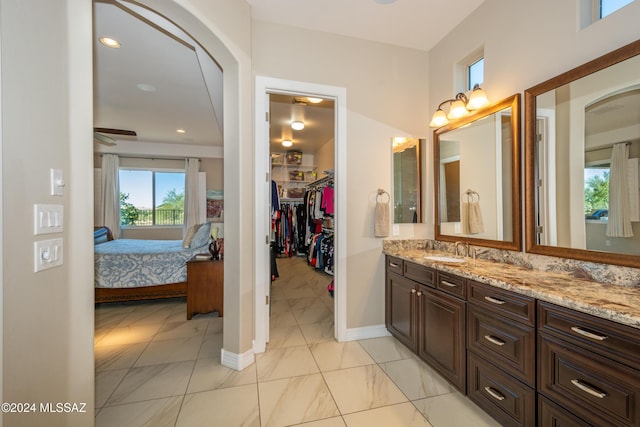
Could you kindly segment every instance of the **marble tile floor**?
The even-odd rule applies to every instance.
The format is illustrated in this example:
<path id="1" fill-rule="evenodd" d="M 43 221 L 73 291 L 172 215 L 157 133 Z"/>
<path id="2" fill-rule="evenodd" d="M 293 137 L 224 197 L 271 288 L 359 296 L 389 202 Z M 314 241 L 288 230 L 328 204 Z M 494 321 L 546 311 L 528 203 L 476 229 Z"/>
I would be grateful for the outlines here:
<path id="1" fill-rule="evenodd" d="M 308 266 L 303 258 L 278 258 L 279 278 L 273 283 L 270 340 L 266 353 L 257 355 L 254 364 L 239 373 L 220 364 L 223 319 L 212 314 L 195 316 L 191 321 L 186 321 L 186 303 L 184 299 L 98 305 L 95 312 L 96 427 L 115 426 L 172 426 L 266 427 L 303 425 L 309 427 L 431 426 L 435 427 L 498 426 L 494 421 L 392 337 L 386 337 L 343 343 L 337 343 L 333 337 L 333 300 L 325 289 L 331 277 Z"/>

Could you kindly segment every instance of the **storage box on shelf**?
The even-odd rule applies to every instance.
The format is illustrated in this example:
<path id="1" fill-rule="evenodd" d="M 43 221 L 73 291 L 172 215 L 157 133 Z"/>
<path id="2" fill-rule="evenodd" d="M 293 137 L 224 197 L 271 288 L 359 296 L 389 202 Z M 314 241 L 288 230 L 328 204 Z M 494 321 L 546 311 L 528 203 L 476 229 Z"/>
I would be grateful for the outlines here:
<path id="1" fill-rule="evenodd" d="M 272 166 L 271 170 L 272 178 L 276 183 L 278 187 L 280 197 L 287 199 L 295 199 L 302 198 L 304 193 L 304 187 L 317 179 L 316 165 L 312 164 L 313 160 L 313 156 L 293 153 L 297 155 L 293 156 L 289 153 L 275 153 L 272 159 Z"/>

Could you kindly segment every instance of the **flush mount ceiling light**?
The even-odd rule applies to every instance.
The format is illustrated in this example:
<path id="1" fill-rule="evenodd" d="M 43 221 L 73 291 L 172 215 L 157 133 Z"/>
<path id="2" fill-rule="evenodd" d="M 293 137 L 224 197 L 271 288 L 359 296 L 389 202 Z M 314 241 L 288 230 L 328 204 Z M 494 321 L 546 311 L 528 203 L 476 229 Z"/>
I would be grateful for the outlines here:
<path id="1" fill-rule="evenodd" d="M 304 129 L 305 126 L 303 122 L 301 121 L 293 121 L 291 124 L 291 128 L 295 130 L 300 130 Z"/>
<path id="2" fill-rule="evenodd" d="M 120 48 L 120 43 L 116 40 L 112 38 L 108 37 L 101 37 L 99 40 L 101 44 L 102 44 L 107 47 L 112 48 Z"/>
<path id="3" fill-rule="evenodd" d="M 397 0 L 374 0 L 376 3 L 381 4 L 390 4 L 395 2 Z"/>
<path id="4" fill-rule="evenodd" d="M 282 145 L 285 147 L 291 147 L 293 144 L 291 140 L 282 140 Z"/>
<path id="5" fill-rule="evenodd" d="M 316 104 L 322 102 L 323 99 L 321 98 L 311 97 L 307 97 L 307 100 L 311 103 Z"/>
<path id="6" fill-rule="evenodd" d="M 179 128 L 181 129 L 176 129 L 176 132 L 180 134 L 186 134 L 186 130 L 184 129 L 183 129 Z"/>
<path id="7" fill-rule="evenodd" d="M 452 120 L 456 120 L 465 116 L 471 111 L 481 108 L 489 104 L 488 98 L 483 90 L 476 84 L 468 99 L 464 93 L 456 94 L 455 98 L 444 101 L 440 103 L 429 124 L 430 127 L 437 128 L 441 127 L 447 124 Z M 449 111 L 446 115 L 442 107 L 447 104 L 449 104 Z"/>

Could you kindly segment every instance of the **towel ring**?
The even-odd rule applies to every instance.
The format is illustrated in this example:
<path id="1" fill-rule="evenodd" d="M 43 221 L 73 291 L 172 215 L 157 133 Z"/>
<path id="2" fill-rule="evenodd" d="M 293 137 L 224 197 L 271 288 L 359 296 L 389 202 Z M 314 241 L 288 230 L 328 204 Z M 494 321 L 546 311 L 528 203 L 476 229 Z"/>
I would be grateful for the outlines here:
<path id="1" fill-rule="evenodd" d="M 386 195 L 387 199 L 386 201 L 387 203 L 390 202 L 390 197 L 389 193 L 385 191 L 386 190 L 380 188 L 380 189 L 377 190 L 376 201 L 377 202 L 383 202 L 378 198 L 383 195 Z"/>
<path id="2" fill-rule="evenodd" d="M 467 189 L 465 193 L 467 197 L 467 202 L 479 202 L 480 198 L 479 194 L 477 192 L 470 189 Z M 475 201 L 474 199 L 475 197 Z"/>

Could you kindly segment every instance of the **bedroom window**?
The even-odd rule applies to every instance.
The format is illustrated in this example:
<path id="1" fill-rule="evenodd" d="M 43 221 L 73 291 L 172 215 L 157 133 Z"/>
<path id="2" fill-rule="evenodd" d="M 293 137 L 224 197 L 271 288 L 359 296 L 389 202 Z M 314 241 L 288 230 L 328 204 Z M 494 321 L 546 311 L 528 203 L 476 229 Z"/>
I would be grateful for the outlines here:
<path id="1" fill-rule="evenodd" d="M 121 225 L 127 227 L 165 226 L 184 225 L 185 172 L 181 171 L 168 171 L 129 169 L 120 169 L 119 173 L 120 195 L 120 211 Z"/>

